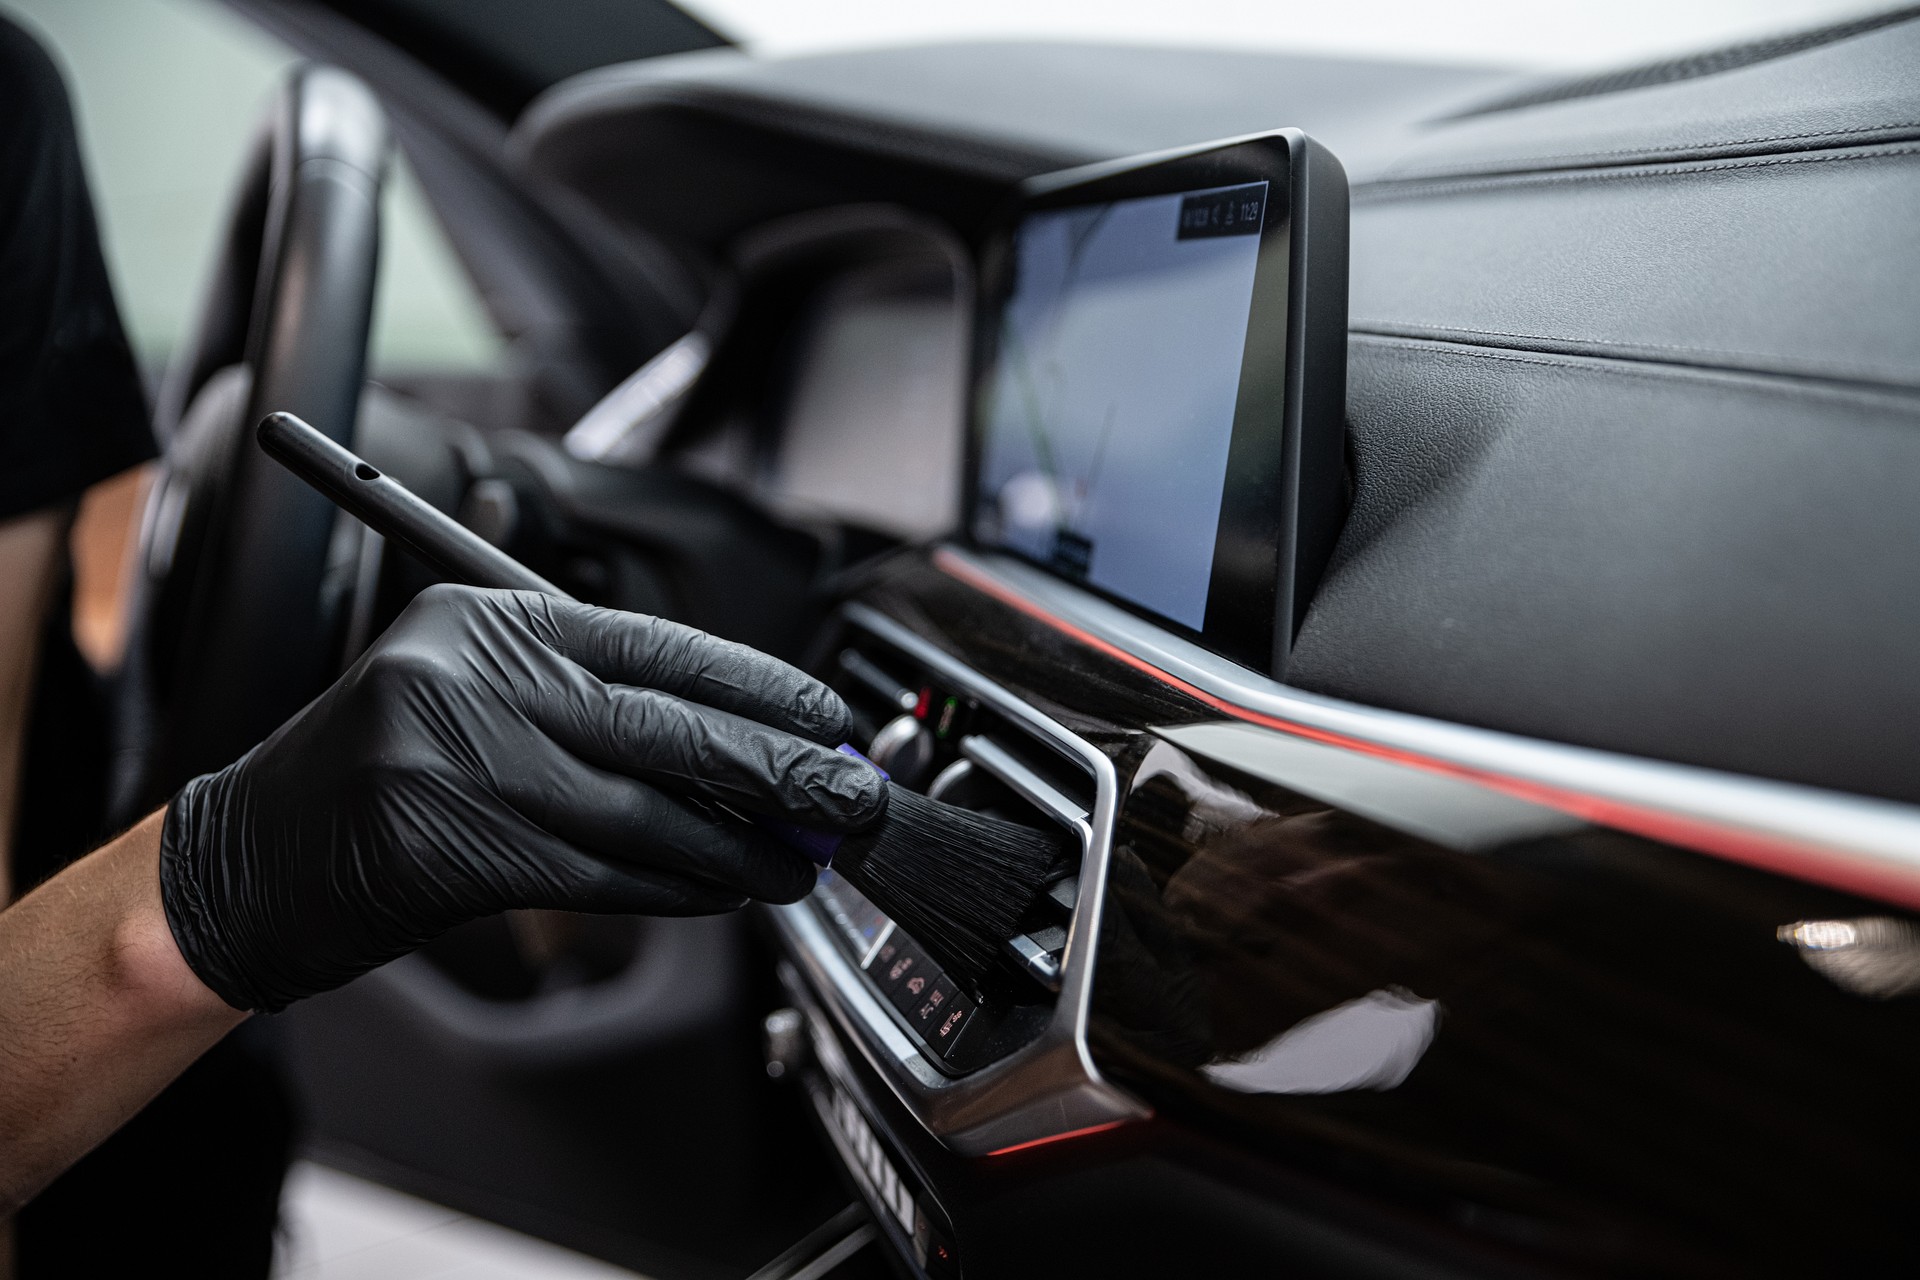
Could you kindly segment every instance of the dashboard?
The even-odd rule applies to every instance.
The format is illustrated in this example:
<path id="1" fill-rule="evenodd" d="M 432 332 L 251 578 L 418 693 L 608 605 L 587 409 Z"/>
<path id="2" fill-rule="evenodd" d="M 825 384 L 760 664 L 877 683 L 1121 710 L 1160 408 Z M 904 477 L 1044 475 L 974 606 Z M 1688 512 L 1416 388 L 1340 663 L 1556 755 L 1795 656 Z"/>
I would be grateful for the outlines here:
<path id="1" fill-rule="evenodd" d="M 1520 84 L 1505 73 L 1140 51 L 920 49 L 755 64 L 716 54 L 588 75 L 547 95 L 515 132 L 522 164 L 729 281 L 712 364 L 656 454 L 797 524 L 887 551 L 838 562 L 804 660 L 856 710 L 858 742 L 905 786 L 1064 835 L 1071 851 L 980 992 L 960 992 L 903 930 L 839 878 L 766 917 L 798 1035 L 781 1052 L 900 1267 L 912 1275 L 1211 1274 L 1290 1266 L 1320 1274 L 1720 1274 L 1910 1268 L 1920 1031 L 1906 995 L 1920 988 L 1920 689 L 1911 678 L 1920 520 L 1906 478 L 1920 471 L 1920 244 L 1912 236 L 1920 24 L 1906 21 L 1718 67 L 1658 68 L 1609 86 Z M 1335 148 L 1354 180 L 1344 525 L 1283 676 L 962 527 L 970 308 L 994 218 L 1018 183 L 1061 166 L 1281 123 L 1300 124 Z M 1088 67 L 1129 68 L 1066 111 L 1060 83 Z M 693 175 L 698 205 L 635 176 L 669 166 Z M 1003 91 L 966 96 L 990 64 Z"/>

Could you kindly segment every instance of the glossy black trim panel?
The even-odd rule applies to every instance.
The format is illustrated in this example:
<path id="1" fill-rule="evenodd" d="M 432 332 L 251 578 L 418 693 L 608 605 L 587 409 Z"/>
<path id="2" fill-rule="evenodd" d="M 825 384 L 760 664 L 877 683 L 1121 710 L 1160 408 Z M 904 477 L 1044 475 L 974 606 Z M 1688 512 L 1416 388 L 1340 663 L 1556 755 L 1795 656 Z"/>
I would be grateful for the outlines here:
<path id="1" fill-rule="evenodd" d="M 1715 844 L 1735 815 L 1686 810 L 1695 779 L 1714 804 L 1757 795 L 1759 818 L 1733 830 L 1747 840 L 1781 814 L 1865 813 L 1890 825 L 1841 828 L 1844 842 L 1912 820 L 1900 807 L 1521 740 L 1302 696 L 1228 667 L 1220 683 L 1250 695 L 1236 703 L 1179 674 L 1164 632 L 1126 648 L 1085 623 L 1106 605 L 1063 587 L 1046 609 L 1008 583 L 1023 569 L 941 549 L 903 554 L 871 573 L 859 598 L 1047 714 L 1105 754 L 1125 788 L 1109 857 L 1087 1039 L 1099 1071 L 1153 1107 L 1153 1123 L 1126 1127 L 1126 1146 L 1199 1170 L 1228 1152 L 1249 1162 L 1245 1185 L 1325 1226 L 1420 1250 L 1424 1265 L 1452 1258 L 1474 1274 L 1890 1274 L 1920 1266 L 1920 1238 L 1908 1229 L 1920 1201 L 1905 1170 L 1920 1129 L 1908 1082 L 1920 1069 L 1920 920 L 1881 902 L 1748 863 Z M 1144 1256 L 1146 1239 L 1204 1234 L 1190 1205 L 1107 1225 L 1115 1257 Z M 1047 1176 L 1063 1186 L 1094 1178 L 1112 1156 L 1098 1137 L 1054 1145 Z M 1583 763 L 1603 786 L 1655 785 L 1668 810 L 1577 791 Z M 1696 850 L 1620 826 L 1649 810 L 1705 846 Z M 1788 827 L 1803 858 L 1833 857 L 1835 844 Z M 1408 726 L 1412 745 L 1452 749 L 1472 764 L 1388 738 Z M 1326 1266 L 1326 1274 L 1381 1274 L 1359 1263 Z M 963 1238 L 981 1210 L 960 1206 L 955 1221 Z M 1541 769 L 1553 786 L 1490 764 Z M 1246 710 L 1263 697 L 1296 716 Z"/>
<path id="2" fill-rule="evenodd" d="M 1136 767 L 1116 832 L 1089 1035 L 1096 1062 L 1167 1116 L 1366 1199 L 1381 1213 L 1423 1219 L 1488 1251 L 1575 1273 L 1655 1275 L 1896 1274 L 1920 1265 L 1910 1160 L 1920 1129 L 1909 1082 L 1920 1069 L 1920 1018 L 1905 993 L 1920 989 L 1920 923 L 1868 901 L 1591 824 L 1525 821 L 1504 796 L 1461 782 L 1458 794 L 1436 793 L 1426 772 L 1326 747 L 1302 756 L 1282 734 L 1252 726 L 1199 725 L 1167 730 Z"/>

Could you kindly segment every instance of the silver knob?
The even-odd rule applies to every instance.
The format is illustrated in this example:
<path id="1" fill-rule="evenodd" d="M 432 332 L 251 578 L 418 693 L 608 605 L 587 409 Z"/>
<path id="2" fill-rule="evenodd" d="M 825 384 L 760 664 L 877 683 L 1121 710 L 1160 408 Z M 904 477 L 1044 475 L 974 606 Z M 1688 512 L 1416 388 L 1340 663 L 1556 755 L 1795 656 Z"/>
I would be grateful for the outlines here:
<path id="1" fill-rule="evenodd" d="M 902 715 L 884 725 L 876 734 L 866 755 L 895 781 L 910 788 L 918 787 L 932 762 L 934 753 L 934 739 L 912 715 Z"/>

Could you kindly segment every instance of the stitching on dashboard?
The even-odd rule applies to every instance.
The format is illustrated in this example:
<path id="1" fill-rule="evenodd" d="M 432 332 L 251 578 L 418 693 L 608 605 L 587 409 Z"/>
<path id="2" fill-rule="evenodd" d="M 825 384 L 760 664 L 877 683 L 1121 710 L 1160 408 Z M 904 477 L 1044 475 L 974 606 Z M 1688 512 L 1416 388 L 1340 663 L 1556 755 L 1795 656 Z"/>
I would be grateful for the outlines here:
<path id="1" fill-rule="evenodd" d="M 1920 120 L 1863 125 L 1826 130 L 1671 144 L 1612 148 L 1583 152 L 1556 152 L 1466 161 L 1452 167 L 1389 169 L 1379 182 L 1417 181 L 1429 176 L 1435 178 L 1458 178 L 1471 176 L 1478 172 L 1490 177 L 1502 175 L 1503 171 L 1487 167 L 1493 165 L 1514 165 L 1601 160 L 1616 156 L 1658 155 L 1725 147 L 1751 146 L 1779 142 L 1793 142 L 1879 133 L 1907 129 L 1920 129 Z"/>
<path id="2" fill-rule="evenodd" d="M 1420 340 L 1447 341 L 1445 335 L 1454 334 L 1590 346 L 1611 346 L 1624 350 L 1641 350 L 1764 361 L 1781 360 L 1780 354 L 1734 349 L 1592 337 L 1584 338 L 1483 329 L 1463 326 L 1357 319 L 1350 322 L 1350 329 L 1372 335 Z M 1826 371 L 1833 376 L 1871 378 L 1904 387 L 1901 376 L 1912 377 L 1912 371 L 1889 366 L 1819 360 L 1804 361 L 1802 368 Z M 1773 376 L 1794 376 L 1791 372 L 1763 368 L 1750 371 Z M 1606 353 L 1596 353 L 1592 358 L 1607 359 Z"/>
<path id="3" fill-rule="evenodd" d="M 1853 162 L 1920 155 L 1920 145 L 1902 145 L 1833 153 L 1788 155 L 1760 158 L 1660 165 L 1630 166 L 1584 173 L 1522 173 L 1453 181 L 1387 180 L 1354 188 L 1355 203 L 1417 198 L 1512 186 L 1555 186 L 1668 177 L 1798 165 Z"/>
<path id="4" fill-rule="evenodd" d="M 1669 383 L 1676 380 L 1703 380 L 1709 377 L 1736 379 L 1763 379 L 1769 385 L 1752 389 L 1813 400 L 1842 400 L 1863 401 L 1910 416 L 1920 417 L 1920 404 L 1897 390 L 1816 385 L 1796 380 L 1790 375 L 1756 373 L 1751 371 L 1629 364 L 1605 357 L 1557 358 L 1473 348 L 1441 339 L 1420 339 L 1354 332 L 1349 338 L 1374 345 L 1426 349 L 1443 356 L 1599 373 L 1653 383 Z"/>

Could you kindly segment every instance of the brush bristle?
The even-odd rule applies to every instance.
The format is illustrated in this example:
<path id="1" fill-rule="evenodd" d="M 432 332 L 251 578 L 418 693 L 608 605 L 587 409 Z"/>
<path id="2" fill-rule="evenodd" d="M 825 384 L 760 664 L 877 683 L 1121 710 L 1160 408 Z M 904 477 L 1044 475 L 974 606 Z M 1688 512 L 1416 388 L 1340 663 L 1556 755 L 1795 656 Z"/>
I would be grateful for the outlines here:
<path id="1" fill-rule="evenodd" d="M 932 800 L 890 782 L 888 811 L 878 828 L 847 839 L 834 859 L 834 867 L 907 931 L 958 985 L 973 991 L 1042 888 L 1061 847 L 1059 836 Z"/>

